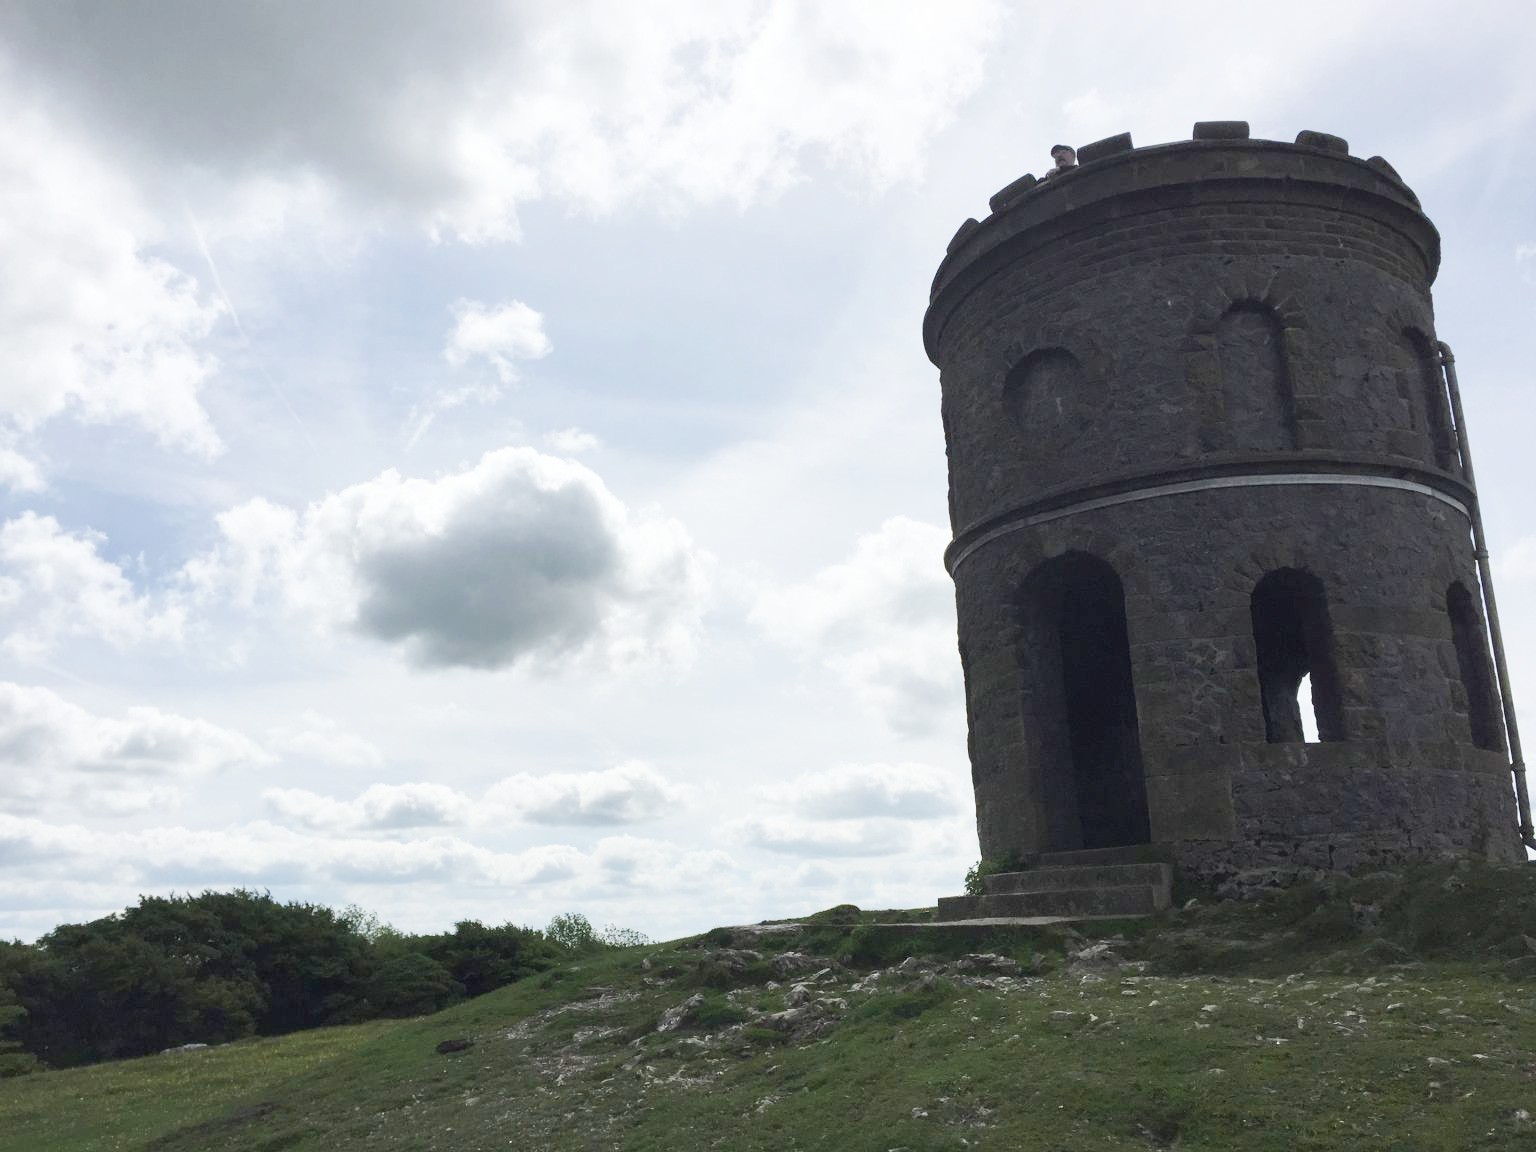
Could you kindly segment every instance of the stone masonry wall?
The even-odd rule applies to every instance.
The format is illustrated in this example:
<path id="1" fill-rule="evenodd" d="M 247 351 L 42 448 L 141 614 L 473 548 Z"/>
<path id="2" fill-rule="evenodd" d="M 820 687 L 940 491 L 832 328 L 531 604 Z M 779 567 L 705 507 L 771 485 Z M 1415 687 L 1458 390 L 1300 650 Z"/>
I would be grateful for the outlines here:
<path id="1" fill-rule="evenodd" d="M 1463 480 L 1436 360 L 1430 287 L 1439 259 L 1438 237 L 1411 193 L 1382 162 L 1352 160 L 1335 139 L 1304 134 L 1315 146 L 1209 139 L 1130 152 L 1127 138 L 1102 159 L 1034 191 L 1007 192 L 996 216 L 961 229 L 937 278 L 924 336 L 941 376 L 955 543 L 952 549 L 981 845 L 988 857 L 1072 846 L 1050 843 L 1045 792 L 1061 786 L 1061 693 L 1059 665 L 1035 657 L 1051 645 L 1019 603 L 1024 582 L 1049 559 L 1078 551 L 1109 562 L 1122 583 L 1151 837 L 1206 876 L 1264 865 L 1342 866 L 1448 850 L 1513 860 L 1519 853 L 1505 750 L 1473 739 L 1466 668 L 1488 654 L 1457 652 L 1446 596 L 1454 581 L 1477 595 Z M 1293 568 L 1321 582 L 1331 624 L 1343 739 L 1320 743 L 1269 743 L 1260 695 L 1251 596 L 1265 574 Z"/>

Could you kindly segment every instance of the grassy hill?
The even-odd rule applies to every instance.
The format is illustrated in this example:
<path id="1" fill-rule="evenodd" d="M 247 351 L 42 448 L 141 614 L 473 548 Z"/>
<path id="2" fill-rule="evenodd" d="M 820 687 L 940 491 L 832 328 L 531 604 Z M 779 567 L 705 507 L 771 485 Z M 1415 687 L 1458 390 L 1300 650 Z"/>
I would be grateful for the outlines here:
<path id="1" fill-rule="evenodd" d="M 321 1030 L 0 1082 L 0 1149 L 50 1150 L 503 1149 L 1072 1149 L 1476 1149 L 1536 1147 L 1536 937 L 1536 870 L 1436 867 L 1300 886 L 1274 898 L 1239 904 L 1204 902 L 1154 920 L 958 933 L 842 908 L 793 926 L 717 930 L 701 938 L 596 954 L 429 1017 Z M 442 1054 L 440 1042 L 466 1040 L 469 1046 Z"/>

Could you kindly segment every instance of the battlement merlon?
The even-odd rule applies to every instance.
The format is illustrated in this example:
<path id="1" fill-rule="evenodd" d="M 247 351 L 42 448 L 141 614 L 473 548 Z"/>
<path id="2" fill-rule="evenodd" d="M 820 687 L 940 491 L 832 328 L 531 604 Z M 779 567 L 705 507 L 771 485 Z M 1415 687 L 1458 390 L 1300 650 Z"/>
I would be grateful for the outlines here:
<path id="1" fill-rule="evenodd" d="M 1413 192 L 1384 159 L 1351 157 L 1344 139 L 1315 131 L 1302 131 L 1293 143 L 1248 138 L 1248 125 L 1240 121 L 1198 122 L 1193 139 L 1135 149 L 1127 132 L 1079 148 L 1077 167 L 1040 181 L 1027 174 L 991 197 L 992 213 L 984 220 L 968 219 L 955 234 L 934 279 L 924 323 L 924 343 L 930 359 L 937 362 L 937 345 L 952 311 L 976 284 L 1004 266 L 1028 260 L 1031 251 L 1084 229 L 1163 209 L 1264 201 L 1335 208 L 1366 217 L 1401 234 L 1422 257 L 1425 283 L 1433 283 L 1440 261 L 1440 236 Z M 1248 255 L 1242 239 L 1228 239 L 1234 255 Z"/>

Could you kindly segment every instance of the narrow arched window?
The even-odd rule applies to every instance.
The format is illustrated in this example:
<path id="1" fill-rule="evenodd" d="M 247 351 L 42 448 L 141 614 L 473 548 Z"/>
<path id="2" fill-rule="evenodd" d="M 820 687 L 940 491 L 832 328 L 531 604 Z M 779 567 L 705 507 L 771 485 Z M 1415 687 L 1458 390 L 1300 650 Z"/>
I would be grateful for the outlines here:
<path id="1" fill-rule="evenodd" d="M 1009 372 L 1003 385 L 1003 404 L 1011 420 L 1019 430 L 1037 438 L 1042 446 L 1059 448 L 1082 431 L 1093 416 L 1084 388 L 1085 376 L 1081 363 L 1067 350 L 1057 347 L 1035 349 Z"/>
<path id="2" fill-rule="evenodd" d="M 1397 351 L 1400 393 L 1415 413 L 1422 413 L 1424 432 L 1431 461 L 1439 468 L 1459 472 L 1459 454 L 1447 391 L 1437 352 L 1429 338 L 1417 329 L 1407 328 L 1400 333 Z"/>
<path id="3" fill-rule="evenodd" d="M 1307 738 L 1301 715 L 1303 681 L 1308 680 L 1318 740 L 1337 741 L 1345 738 L 1339 680 L 1334 658 L 1332 630 L 1324 588 L 1319 578 L 1301 569 L 1287 568 L 1268 572 L 1254 588 L 1250 604 L 1266 736 L 1269 743 L 1302 742 Z"/>
<path id="4" fill-rule="evenodd" d="M 1221 372 L 1226 427 L 1232 448 L 1262 451 L 1288 449 L 1296 446 L 1294 400 L 1283 349 L 1282 327 L 1271 308 L 1251 301 L 1232 306 L 1217 323 L 1215 334 Z"/>
<path id="5" fill-rule="evenodd" d="M 1465 585 L 1458 581 L 1450 584 L 1446 599 L 1460 678 L 1466 699 L 1467 716 L 1473 743 L 1476 747 L 1491 750 L 1503 750 L 1501 706 L 1493 684 L 1483 622 L 1474 598 Z"/>

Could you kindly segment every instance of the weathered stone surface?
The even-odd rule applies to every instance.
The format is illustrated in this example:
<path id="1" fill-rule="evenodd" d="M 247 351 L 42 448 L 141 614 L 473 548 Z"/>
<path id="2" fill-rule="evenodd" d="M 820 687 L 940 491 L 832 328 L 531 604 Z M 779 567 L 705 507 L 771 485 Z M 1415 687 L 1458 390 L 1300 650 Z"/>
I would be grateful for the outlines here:
<path id="1" fill-rule="evenodd" d="M 1304 131 L 1295 144 L 1244 139 L 1233 124 L 1204 124 L 1196 142 L 1129 151 L 1129 140 L 1081 150 L 1082 171 L 1009 195 L 1007 211 L 962 230 L 937 276 L 923 335 L 941 377 L 954 541 L 946 557 L 955 581 L 981 851 L 994 860 L 1154 841 L 1188 871 L 1219 884 L 1244 876 L 1374 866 L 1446 852 L 1513 861 L 1521 856 L 1465 509 L 1473 498 L 1461 469 L 1438 362 L 1430 287 L 1439 263 L 1439 235 L 1390 166 L 1351 158 L 1340 138 Z M 1322 743 L 1301 743 L 1293 681 L 1312 674 Z"/>
<path id="2" fill-rule="evenodd" d="M 1204 121 L 1195 123 L 1193 130 L 1193 138 L 1197 140 L 1214 139 L 1248 139 L 1250 132 L 1249 124 L 1245 121 Z"/>
<path id="3" fill-rule="evenodd" d="M 1108 137 L 1083 146 L 1077 152 L 1078 164 L 1087 164 L 1108 156 L 1133 150 L 1131 134 L 1127 132 Z"/>

